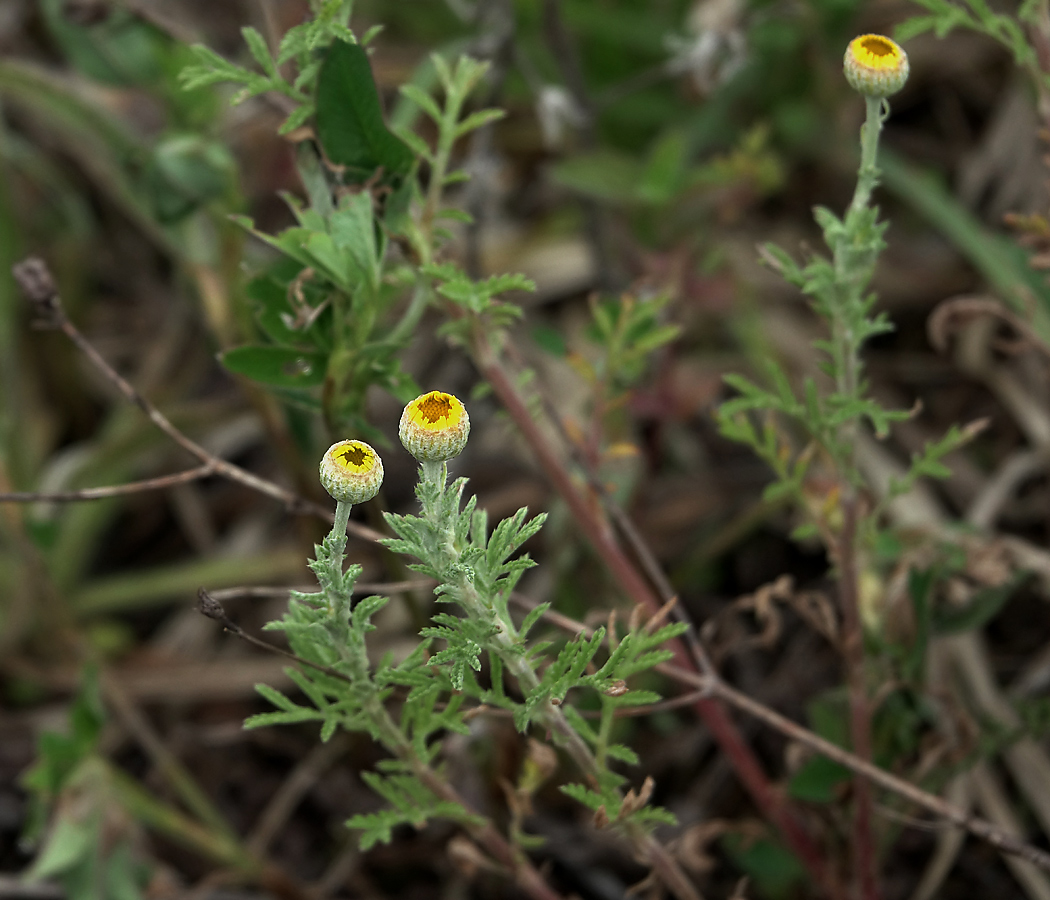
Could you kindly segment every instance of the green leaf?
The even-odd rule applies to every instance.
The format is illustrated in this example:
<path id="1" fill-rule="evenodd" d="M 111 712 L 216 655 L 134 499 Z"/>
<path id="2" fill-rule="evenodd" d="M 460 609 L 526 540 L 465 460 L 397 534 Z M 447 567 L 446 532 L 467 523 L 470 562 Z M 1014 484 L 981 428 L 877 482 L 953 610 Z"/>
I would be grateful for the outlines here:
<path id="1" fill-rule="evenodd" d="M 585 196 L 606 201 L 628 203 L 636 201 L 636 192 L 641 174 L 641 167 L 637 161 L 621 153 L 611 150 L 603 150 L 568 159 L 555 165 L 551 171 L 555 181 Z"/>
<path id="2" fill-rule="evenodd" d="M 410 83 L 401 86 L 400 91 L 407 99 L 418 106 L 436 123 L 440 123 L 443 117 L 440 109 L 436 102 L 427 91 L 415 84 Z"/>
<path id="3" fill-rule="evenodd" d="M 429 147 L 423 138 L 406 128 L 397 129 L 397 134 L 416 155 L 425 160 L 431 161 L 433 156 Z"/>
<path id="4" fill-rule="evenodd" d="M 632 750 L 624 745 L 618 744 L 610 744 L 606 749 L 608 756 L 630 765 L 638 765 L 640 761 L 638 755 Z"/>
<path id="5" fill-rule="evenodd" d="M 380 34 L 384 30 L 385 26 L 381 24 L 377 24 L 372 26 L 364 33 L 359 42 L 363 46 L 368 46 L 374 38 Z"/>
<path id="6" fill-rule="evenodd" d="M 685 133 L 673 130 L 659 138 L 652 150 L 642 172 L 636 191 L 639 197 L 647 202 L 659 205 L 669 203 L 680 190 L 688 160 L 688 143 Z"/>
<path id="7" fill-rule="evenodd" d="M 286 135 L 299 128 L 314 114 L 315 110 L 313 106 L 309 104 L 304 104 L 295 109 L 279 127 L 278 132 L 281 135 Z"/>
<path id="8" fill-rule="evenodd" d="M 370 176 L 381 166 L 389 174 L 403 176 L 411 168 L 414 156 L 408 147 L 387 128 L 383 118 L 378 95 L 366 51 L 359 45 L 336 40 L 329 49 L 319 74 L 317 96 L 317 127 L 319 140 L 328 159 L 334 163 L 347 167 L 361 180 Z"/>
<path id="9" fill-rule="evenodd" d="M 265 40 L 255 28 L 249 26 L 242 28 L 242 35 L 253 57 L 267 75 L 273 78 L 280 78 L 279 74 L 270 53 Z"/>
<path id="10" fill-rule="evenodd" d="M 484 109 L 473 113 L 460 122 L 456 127 L 455 132 L 456 136 L 460 137 L 470 132 L 486 125 L 504 118 L 506 114 L 503 109 Z"/>
<path id="11" fill-rule="evenodd" d="M 604 801 L 601 795 L 589 788 L 581 784 L 569 784 L 560 786 L 560 791 L 595 812 L 599 807 L 603 805 Z"/>
<path id="12" fill-rule="evenodd" d="M 76 865 L 84 857 L 92 851 L 94 843 L 93 837 L 100 824 L 92 819 L 81 821 L 70 816 L 61 816 L 58 821 L 45 846 L 26 876 L 29 881 L 38 881 L 61 874 Z"/>
<path id="13" fill-rule="evenodd" d="M 366 191 L 342 198 L 339 207 L 330 216 L 331 238 L 352 270 L 349 274 L 351 283 L 363 280 L 375 290 L 378 286 L 380 275 L 380 265 L 375 233 L 371 194 Z"/>
<path id="14" fill-rule="evenodd" d="M 789 794 L 797 799 L 817 803 L 828 803 L 835 799 L 837 787 L 851 777 L 850 771 L 840 764 L 821 756 L 808 760 L 789 782 L 788 789 Z"/>
<path id="15" fill-rule="evenodd" d="M 304 270 L 303 265 L 292 258 L 282 256 L 277 258 L 266 270 L 251 280 L 245 287 L 245 295 L 252 301 L 258 325 L 270 340 L 277 344 L 293 345 L 304 344 L 314 345 L 318 349 L 328 349 L 324 325 L 328 324 L 330 316 L 320 315 L 308 329 L 294 329 L 293 309 L 289 298 L 293 292 L 292 285 Z M 326 283 L 315 278 L 299 278 L 299 292 L 310 309 L 321 306 L 327 294 Z"/>
<path id="16" fill-rule="evenodd" d="M 524 639 L 533 626 L 541 619 L 544 614 L 552 605 L 548 602 L 544 602 L 533 608 L 527 615 L 523 621 L 519 629 L 519 636 Z"/>
<path id="17" fill-rule="evenodd" d="M 794 895 L 795 889 L 805 877 L 805 870 L 800 863 L 787 849 L 767 838 L 749 840 L 738 834 L 728 833 L 721 842 L 727 853 L 739 867 L 753 879 L 757 894 L 771 900 L 785 900 Z"/>
<path id="18" fill-rule="evenodd" d="M 202 205 L 221 196 L 234 183 L 235 165 L 231 156 L 223 145 L 192 134 L 179 134 L 164 138 L 154 147 L 144 173 L 145 187 L 157 216 L 163 223 L 173 222 L 191 213 Z"/>
<path id="19" fill-rule="evenodd" d="M 242 726 L 247 730 L 278 725 L 294 724 L 307 721 L 314 721 L 324 718 L 320 712 L 303 707 L 296 710 L 256 714 L 247 718 Z"/>
<path id="20" fill-rule="evenodd" d="M 41 11 L 49 33 L 72 66 L 95 81 L 118 86 L 147 86 L 155 84 L 163 77 L 165 64 L 170 57 L 171 39 L 142 17 L 132 14 L 128 8 L 108 7 L 102 20 L 86 25 L 80 25 L 68 14 L 64 0 L 42 0 L 37 6 Z"/>
<path id="21" fill-rule="evenodd" d="M 325 379 L 327 364 L 325 353 L 304 351 L 288 347 L 261 345 L 245 345 L 225 352 L 220 357 L 221 362 L 229 371 L 263 383 L 282 387 L 305 388 L 320 385 Z"/>

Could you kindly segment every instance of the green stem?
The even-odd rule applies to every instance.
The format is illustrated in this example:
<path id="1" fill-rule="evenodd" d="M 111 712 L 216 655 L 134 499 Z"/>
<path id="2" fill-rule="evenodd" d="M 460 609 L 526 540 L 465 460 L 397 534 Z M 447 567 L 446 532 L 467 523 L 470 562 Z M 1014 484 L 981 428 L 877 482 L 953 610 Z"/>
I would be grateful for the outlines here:
<path id="1" fill-rule="evenodd" d="M 889 108 L 883 98 L 866 98 L 866 120 L 861 130 L 861 158 L 855 192 L 843 224 L 843 234 L 834 244 L 835 303 L 830 305 L 837 391 L 844 402 L 860 401 L 862 388 L 860 351 L 865 335 L 859 332 L 867 313 L 863 296 L 880 248 L 867 231 L 874 226 L 874 216 L 869 215 L 871 198 L 880 178 L 877 163 L 879 136 Z M 831 545 L 838 571 L 839 592 L 843 618 L 843 649 L 850 709 L 850 732 L 854 753 L 867 761 L 871 759 L 871 710 L 868 695 L 862 625 L 859 612 L 859 553 L 861 520 L 858 496 L 855 448 L 860 419 L 856 415 L 842 424 L 837 435 L 841 458 L 843 524 L 835 544 Z M 852 846 L 855 875 L 861 900 L 875 900 L 879 897 L 875 840 L 872 828 L 873 800 L 870 784 L 858 775 L 854 780 L 853 839 Z"/>
<path id="2" fill-rule="evenodd" d="M 611 738 L 612 728 L 615 718 L 615 709 L 612 703 L 603 697 L 597 744 L 595 750 L 596 762 L 603 767 L 607 767 L 607 750 Z"/>
<path id="3" fill-rule="evenodd" d="M 473 580 L 459 563 L 461 554 L 454 546 L 451 524 L 428 505 L 423 510 L 423 516 L 436 534 L 442 536 L 436 547 L 443 548 L 446 559 L 431 561 L 439 571 L 447 571 L 457 590 L 456 597 L 470 617 L 494 628 L 489 652 L 495 654 L 518 681 L 523 693 L 527 696 L 539 687 L 540 681 L 532 665 L 521 651 L 521 639 L 509 615 L 498 612 L 499 604 L 488 602 L 478 593 Z M 550 732 L 556 744 L 564 749 L 582 772 L 597 784 L 607 769 L 604 758 L 613 716 L 603 716 L 602 729 L 603 733 L 602 756 L 597 756 L 573 727 L 560 706 L 549 701 L 537 712 L 536 721 Z M 676 862 L 642 829 L 627 827 L 625 832 L 643 859 L 648 859 L 665 884 L 679 900 L 699 900 L 699 896 Z M 444 464 L 429 464 L 424 462 L 421 467 L 422 478 L 435 484 L 435 466 Z M 617 800 L 623 802 L 623 795 L 616 789 Z M 444 489 L 444 477 L 438 484 Z"/>
<path id="4" fill-rule="evenodd" d="M 326 566 L 317 573 L 323 588 L 326 583 L 339 585 L 343 594 L 329 597 L 329 609 L 333 612 L 332 631 L 335 646 L 357 693 L 372 736 L 390 753 L 406 765 L 434 795 L 463 809 L 464 814 L 460 823 L 491 856 L 507 869 L 518 885 L 534 900 L 564 900 L 546 882 L 524 854 L 507 842 L 490 821 L 474 812 L 441 774 L 433 769 L 417 752 L 411 741 L 384 705 L 381 692 L 372 676 L 363 631 L 353 627 L 339 610 L 339 598 L 350 594 L 343 572 L 346 528 L 352 504 L 339 502 L 336 509 L 335 522 L 328 540 L 333 550 L 325 556 Z M 423 476 L 444 486 L 447 470 L 444 462 L 429 462 L 422 465 Z"/>
<path id="5" fill-rule="evenodd" d="M 877 166 L 877 156 L 880 133 L 888 111 L 888 106 L 883 98 L 866 97 L 866 120 L 861 129 L 861 161 L 858 173 L 858 181 L 847 217 L 851 217 L 867 207 L 870 202 L 871 195 L 878 183 L 880 172 Z"/>
<path id="6" fill-rule="evenodd" d="M 843 223 L 843 232 L 832 248 L 835 277 L 834 293 L 837 300 L 831 308 L 832 339 L 837 393 L 848 402 L 860 400 L 862 366 L 860 352 L 864 337 L 857 330 L 864 316 L 864 292 L 877 252 L 863 233 L 865 223 L 861 218 L 869 209 L 873 192 L 879 182 L 880 173 L 877 164 L 879 138 L 888 110 L 885 99 L 867 97 L 866 102 L 866 120 L 861 129 L 861 158 L 855 192 Z M 852 417 L 840 429 L 838 435 L 844 458 L 840 461 L 851 486 L 856 480 L 854 457 L 858 420 Z"/>
<path id="7" fill-rule="evenodd" d="M 337 504 L 334 521 L 331 533 L 334 540 L 338 541 L 342 541 L 343 547 L 345 548 L 347 526 L 352 508 L 352 504 L 344 501 L 338 501 Z"/>
<path id="8" fill-rule="evenodd" d="M 440 490 L 444 490 L 447 480 L 447 462 L 443 461 L 422 460 L 420 466 L 421 476 L 422 480 L 428 483 L 436 485 Z"/>
<path id="9" fill-rule="evenodd" d="M 395 344 L 408 340 L 414 333 L 418 324 L 426 310 L 429 304 L 431 296 L 431 287 L 428 279 L 420 274 L 412 297 L 401 318 L 388 334 L 386 340 Z"/>
<path id="10" fill-rule="evenodd" d="M 451 89 L 447 96 L 442 120 L 439 124 L 439 137 L 432 164 L 426 199 L 421 218 L 421 222 L 428 248 L 433 246 L 433 224 L 439 210 L 452 151 L 456 138 L 456 127 L 464 98 L 457 90 Z"/>

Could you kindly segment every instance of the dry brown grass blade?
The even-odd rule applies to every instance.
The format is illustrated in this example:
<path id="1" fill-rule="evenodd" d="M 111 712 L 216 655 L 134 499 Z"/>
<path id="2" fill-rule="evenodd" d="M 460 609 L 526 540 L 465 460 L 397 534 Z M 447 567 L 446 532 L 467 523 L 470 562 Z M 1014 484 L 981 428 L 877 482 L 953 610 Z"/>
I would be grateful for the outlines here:
<path id="1" fill-rule="evenodd" d="M 310 791 L 324 774 L 348 748 L 351 741 L 346 734 L 333 737 L 329 742 L 316 745 L 294 768 L 271 798 L 259 815 L 245 842 L 246 849 L 260 857 L 267 853 L 270 845 L 285 825 L 306 793 Z"/>
<path id="2" fill-rule="evenodd" d="M 1004 832 L 1016 835 L 1022 834 L 1021 825 L 1002 786 L 991 770 L 987 763 L 979 763 L 969 774 L 978 804 L 987 816 Z M 1050 881 L 1041 869 L 1025 859 L 1016 857 L 1006 857 L 1005 862 L 1022 888 L 1031 900 L 1050 900 Z"/>
<path id="3" fill-rule="evenodd" d="M 934 900 L 946 878 L 954 866 L 966 839 L 966 833 L 958 829 L 944 829 L 938 836 L 935 852 L 927 864 L 919 884 L 908 900 Z M 944 801 L 968 813 L 972 804 L 970 781 L 966 776 L 959 776 L 950 782 L 945 792 Z"/>

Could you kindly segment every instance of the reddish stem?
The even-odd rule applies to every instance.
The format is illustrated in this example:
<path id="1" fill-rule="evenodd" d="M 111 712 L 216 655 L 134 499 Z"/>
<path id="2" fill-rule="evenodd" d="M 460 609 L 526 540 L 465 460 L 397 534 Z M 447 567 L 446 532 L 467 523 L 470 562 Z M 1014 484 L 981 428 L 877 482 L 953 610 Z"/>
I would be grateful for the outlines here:
<path id="1" fill-rule="evenodd" d="M 843 527 L 839 538 L 837 554 L 839 590 L 843 619 L 843 648 L 848 686 L 852 751 L 867 763 L 872 760 L 870 707 L 867 691 L 862 627 L 859 612 L 859 585 L 856 554 L 857 520 L 857 498 L 848 494 L 843 502 Z M 858 773 L 854 774 L 853 861 L 862 900 L 878 900 L 877 858 L 872 830 L 873 802 L 870 782 Z"/>
<path id="2" fill-rule="evenodd" d="M 525 403 L 484 337 L 475 337 L 473 352 L 476 363 L 527 441 L 555 489 L 567 504 L 578 525 L 611 572 L 625 594 L 654 615 L 662 604 L 616 541 L 611 528 L 594 498 L 585 496 L 535 423 Z M 781 791 L 772 785 L 757 758 L 729 716 L 722 702 L 711 697 L 697 700 L 696 709 L 733 767 L 738 777 L 763 815 L 778 828 L 785 840 L 827 897 L 844 898 L 843 887 Z M 681 641 L 676 640 L 669 645 L 679 666 L 697 671 L 695 662 Z"/>

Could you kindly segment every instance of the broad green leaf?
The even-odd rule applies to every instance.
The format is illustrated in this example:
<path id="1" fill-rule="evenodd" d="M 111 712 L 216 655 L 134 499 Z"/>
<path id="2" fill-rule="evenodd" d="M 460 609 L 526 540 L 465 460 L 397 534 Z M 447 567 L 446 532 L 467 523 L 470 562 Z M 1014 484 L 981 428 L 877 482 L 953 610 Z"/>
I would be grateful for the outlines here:
<path id="1" fill-rule="evenodd" d="M 327 158 L 332 162 L 346 167 L 362 181 L 381 167 L 390 175 L 404 176 L 413 164 L 413 154 L 402 141 L 389 131 L 384 121 L 377 92 L 366 51 L 359 45 L 336 40 L 329 49 L 319 75 L 317 95 L 317 126 L 318 136 Z"/>
<path id="2" fill-rule="evenodd" d="M 366 281 L 373 290 L 379 287 L 380 267 L 373 214 L 371 194 L 365 190 L 343 199 L 338 208 L 330 216 L 330 228 L 333 241 L 354 271 L 349 273 L 354 281 Z"/>
<path id="3" fill-rule="evenodd" d="M 220 357 L 224 366 L 230 371 L 264 383 L 284 387 L 310 387 L 322 384 L 327 370 L 326 355 L 320 352 L 301 351 L 294 348 L 262 345 L 245 345 L 225 352 Z"/>
<path id="4" fill-rule="evenodd" d="M 321 349 L 329 349 L 329 336 L 326 329 L 330 326 L 330 314 L 324 311 L 311 326 L 302 330 L 293 328 L 293 308 L 290 301 L 293 283 L 299 278 L 298 289 L 309 306 L 314 309 L 323 303 L 328 291 L 323 279 L 299 277 L 305 268 L 293 258 L 280 257 L 263 273 L 252 279 L 245 288 L 245 294 L 255 305 L 256 320 L 260 328 L 275 344 L 296 345 L 304 343 L 314 345 Z"/>

